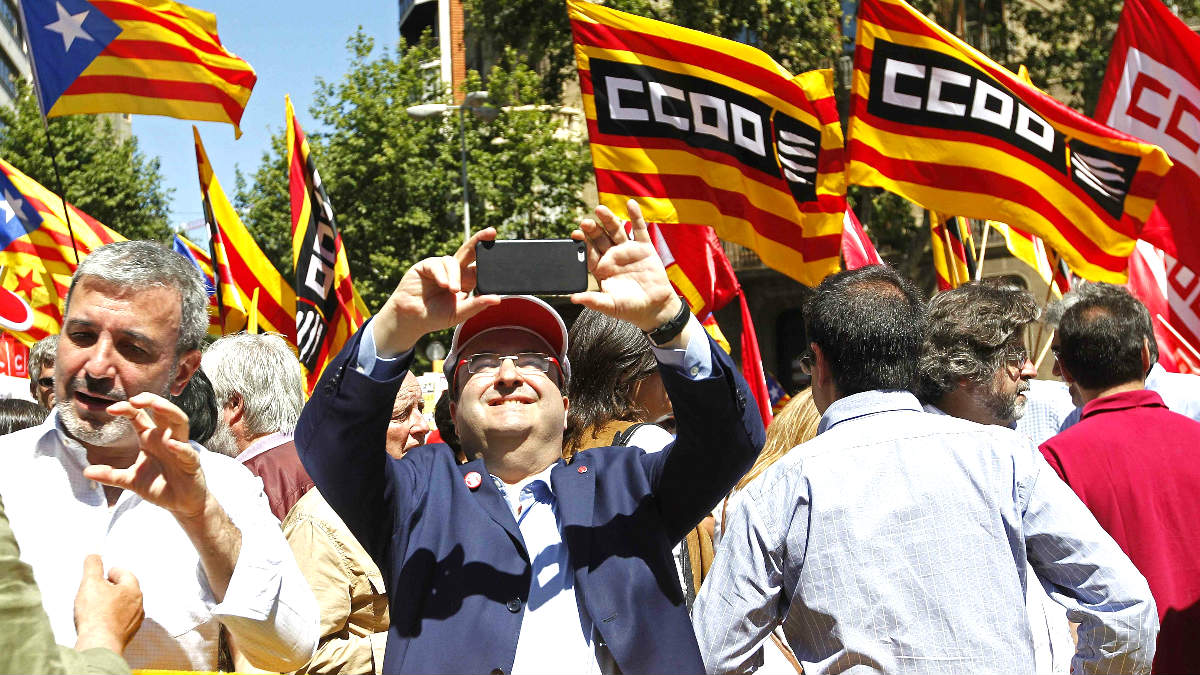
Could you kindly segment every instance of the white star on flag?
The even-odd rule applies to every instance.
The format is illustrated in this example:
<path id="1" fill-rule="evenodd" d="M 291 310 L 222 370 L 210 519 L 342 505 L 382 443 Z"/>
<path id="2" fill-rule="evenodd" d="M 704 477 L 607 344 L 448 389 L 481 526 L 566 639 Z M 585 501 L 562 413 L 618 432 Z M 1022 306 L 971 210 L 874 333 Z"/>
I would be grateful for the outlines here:
<path id="1" fill-rule="evenodd" d="M 3 195 L 5 202 L 2 208 L 7 215 L 5 222 L 14 215 L 20 217 L 24 204 L 23 200 L 6 190 Z"/>
<path id="2" fill-rule="evenodd" d="M 62 6 L 61 2 L 56 2 L 56 8 L 59 20 L 46 25 L 46 29 L 60 34 L 64 42 L 64 51 L 69 51 L 75 39 L 81 39 L 89 41 L 95 41 L 82 27 L 90 10 L 86 10 L 77 14 L 72 15 Z"/>
<path id="3" fill-rule="evenodd" d="M 0 209 L 4 214 L 4 218 L 2 222 L 5 223 L 14 218 L 15 212 L 6 199 L 4 200 L 0 200 Z"/>

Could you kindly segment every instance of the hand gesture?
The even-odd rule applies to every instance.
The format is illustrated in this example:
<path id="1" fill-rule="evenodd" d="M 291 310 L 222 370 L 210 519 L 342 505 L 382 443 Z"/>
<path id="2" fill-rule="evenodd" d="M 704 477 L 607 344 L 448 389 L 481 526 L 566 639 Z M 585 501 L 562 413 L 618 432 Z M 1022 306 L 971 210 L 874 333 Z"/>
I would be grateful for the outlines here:
<path id="1" fill-rule="evenodd" d="M 373 322 L 374 336 L 379 356 L 391 356 L 411 349 L 419 338 L 428 333 L 457 325 L 486 308 L 499 303 L 500 297 L 494 295 L 470 296 L 476 285 L 475 248 L 477 241 L 493 241 L 496 237 L 495 228 L 488 228 L 475 234 L 452 255 L 421 260 L 408 270 Z"/>
<path id="2" fill-rule="evenodd" d="M 630 199 L 627 205 L 632 225 L 632 237 L 627 234 L 623 224 L 607 207 L 600 206 L 595 210 L 598 221 L 583 219 L 581 229 L 589 244 L 588 257 L 589 271 L 596 279 L 602 290 L 572 294 L 571 301 L 586 307 L 632 323 L 648 333 L 672 319 L 679 311 L 681 301 L 675 293 L 667 276 L 663 264 L 651 242 L 646 222 L 637 203 Z"/>
<path id="3" fill-rule="evenodd" d="M 143 598 L 138 581 L 131 572 L 115 568 L 110 570 L 106 579 L 100 556 L 92 554 L 85 558 L 83 575 L 75 601 L 74 614 L 77 636 L 76 649 L 83 650 L 98 647 L 108 648 L 119 655 L 137 631 L 144 619 Z"/>
<path id="4" fill-rule="evenodd" d="M 187 443 L 189 425 L 187 415 L 171 402 L 157 395 L 146 392 L 108 406 L 107 412 L 130 420 L 138 436 L 139 453 L 132 465 L 122 470 L 105 465 L 91 465 L 84 470 L 84 476 L 104 484 L 133 491 L 147 501 L 171 511 L 178 519 L 196 518 L 203 514 L 209 495 L 197 451 Z"/>

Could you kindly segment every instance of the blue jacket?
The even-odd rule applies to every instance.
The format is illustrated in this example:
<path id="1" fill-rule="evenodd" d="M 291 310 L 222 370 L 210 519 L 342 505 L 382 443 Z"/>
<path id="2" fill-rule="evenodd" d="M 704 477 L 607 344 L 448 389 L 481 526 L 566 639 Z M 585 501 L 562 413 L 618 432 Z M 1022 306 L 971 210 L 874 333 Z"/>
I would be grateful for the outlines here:
<path id="1" fill-rule="evenodd" d="M 459 466 L 449 446 L 438 444 L 417 447 L 397 462 L 384 451 L 386 429 L 403 374 L 386 381 L 374 380 L 354 368 L 361 330 L 327 369 L 299 419 L 294 442 L 315 484 L 383 571 L 389 598 L 391 620 L 385 658 L 386 673 L 509 673 L 513 664 L 532 567 L 517 524 L 481 459 Z M 573 569 L 577 596 L 620 669 L 626 673 L 702 673 L 703 666 L 671 555 L 672 546 L 694 527 L 749 469 L 764 443 L 763 426 L 748 389 L 726 354 L 713 343 L 711 377 L 693 382 L 675 368 L 661 366 L 663 380 L 674 407 L 679 430 L 677 441 L 656 455 L 625 447 L 592 448 L 577 454 L 569 464 L 561 460 L 550 475 L 559 507 L 560 527 Z M 463 477 L 474 470 L 483 478 L 477 490 L 468 489 Z"/>

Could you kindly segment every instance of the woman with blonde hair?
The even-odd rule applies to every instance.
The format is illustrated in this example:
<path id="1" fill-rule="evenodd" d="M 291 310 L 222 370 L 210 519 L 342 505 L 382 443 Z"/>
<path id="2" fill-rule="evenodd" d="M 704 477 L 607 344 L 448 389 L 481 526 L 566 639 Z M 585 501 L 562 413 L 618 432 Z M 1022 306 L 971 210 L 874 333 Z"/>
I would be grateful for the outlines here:
<path id="1" fill-rule="evenodd" d="M 811 387 L 795 395 L 778 415 L 773 418 L 766 431 L 766 439 L 763 449 L 755 463 L 713 514 L 718 519 L 713 535 L 714 545 L 719 548 L 726 511 L 739 497 L 741 491 L 794 448 L 816 436 L 821 416 L 813 402 Z M 783 639 L 782 632 L 778 627 L 762 644 L 763 663 L 756 672 L 762 675 L 789 675 L 803 672 L 801 665 Z"/>

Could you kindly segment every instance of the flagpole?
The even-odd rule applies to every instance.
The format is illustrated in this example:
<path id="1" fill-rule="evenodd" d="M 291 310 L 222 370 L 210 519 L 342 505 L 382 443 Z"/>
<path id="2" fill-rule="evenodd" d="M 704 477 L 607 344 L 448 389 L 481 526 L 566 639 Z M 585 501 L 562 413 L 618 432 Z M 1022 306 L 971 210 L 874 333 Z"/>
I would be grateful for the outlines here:
<path id="1" fill-rule="evenodd" d="M 62 202 L 65 220 L 71 241 L 76 266 L 79 266 L 79 255 L 70 215 L 70 209 L 65 198 L 65 190 L 56 159 L 57 150 L 52 141 L 48 126 L 47 113 L 42 104 L 42 90 L 37 68 L 33 61 L 34 50 L 29 40 L 30 33 L 23 3 L 19 1 L 16 2 L 31 64 L 31 72 L 35 90 L 35 97 L 41 114 L 48 153 L 56 180 L 58 193 Z"/>
<path id="2" fill-rule="evenodd" d="M 985 221 L 981 239 L 979 255 L 977 264 L 975 281 L 978 281 L 982 279 L 983 266 L 986 254 L 986 248 L 989 234 L 991 228 L 990 221 Z"/>
<path id="3" fill-rule="evenodd" d="M 204 186 L 201 180 L 202 200 L 202 210 L 210 232 L 209 250 L 212 263 L 214 282 L 218 307 L 218 319 L 222 336 L 226 336 L 225 329 L 226 309 L 223 302 L 223 283 L 216 246 L 218 234 L 216 228 L 216 223 L 206 195 L 204 194 Z"/>
<path id="4" fill-rule="evenodd" d="M 1187 341 L 1162 315 L 1157 312 L 1155 316 L 1166 329 L 1185 347 L 1200 361 L 1200 352 Z"/>
<path id="5" fill-rule="evenodd" d="M 1060 257 L 1056 249 L 1050 248 L 1049 251 L 1053 257 L 1050 261 L 1051 275 L 1045 297 L 1042 304 L 1043 310 L 1049 303 L 1055 284 L 1053 272 L 1057 267 Z M 1040 343 L 1044 330 L 1045 324 L 1044 321 L 1039 326 L 1037 337 L 1035 344 Z"/>

